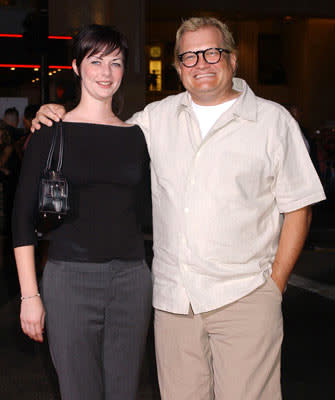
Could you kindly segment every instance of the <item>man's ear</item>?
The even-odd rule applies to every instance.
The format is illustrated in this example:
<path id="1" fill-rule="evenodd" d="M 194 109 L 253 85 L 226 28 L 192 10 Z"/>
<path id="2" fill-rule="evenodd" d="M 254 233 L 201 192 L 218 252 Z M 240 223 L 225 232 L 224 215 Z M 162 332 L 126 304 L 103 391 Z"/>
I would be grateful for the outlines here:
<path id="1" fill-rule="evenodd" d="M 180 63 L 178 62 L 177 61 L 174 65 L 179 78 L 180 79 L 181 72 Z"/>
<path id="2" fill-rule="evenodd" d="M 235 53 L 233 51 L 230 55 L 229 53 L 230 63 L 233 71 L 233 75 L 234 77 L 237 71 L 238 65 L 237 57 Z"/>
<path id="3" fill-rule="evenodd" d="M 72 63 L 72 67 L 75 74 L 79 77 L 80 77 L 76 62 L 76 59 L 73 59 Z"/>

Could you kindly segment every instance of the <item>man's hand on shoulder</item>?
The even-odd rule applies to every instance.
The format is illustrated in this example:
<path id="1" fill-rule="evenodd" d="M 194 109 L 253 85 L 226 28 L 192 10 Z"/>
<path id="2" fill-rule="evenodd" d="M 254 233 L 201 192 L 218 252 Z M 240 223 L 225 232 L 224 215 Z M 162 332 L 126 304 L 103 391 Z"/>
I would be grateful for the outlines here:
<path id="1" fill-rule="evenodd" d="M 51 127 L 54 121 L 58 122 L 59 120 L 63 118 L 66 112 L 64 106 L 57 104 L 44 104 L 46 105 L 42 105 L 36 114 L 35 118 L 32 121 L 31 132 L 35 132 L 33 131 L 38 130 L 41 128 L 41 124 L 47 125 L 47 126 Z"/>

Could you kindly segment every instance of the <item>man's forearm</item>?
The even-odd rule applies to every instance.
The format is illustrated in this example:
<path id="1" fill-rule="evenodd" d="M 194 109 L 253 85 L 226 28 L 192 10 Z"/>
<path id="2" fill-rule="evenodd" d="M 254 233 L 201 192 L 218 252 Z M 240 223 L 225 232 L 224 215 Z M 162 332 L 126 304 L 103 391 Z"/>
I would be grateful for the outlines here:
<path id="1" fill-rule="evenodd" d="M 310 206 L 285 214 L 284 220 L 277 252 L 272 268 L 272 277 L 282 292 L 284 291 L 286 284 L 296 262 L 301 252 L 310 227 L 312 213 Z"/>

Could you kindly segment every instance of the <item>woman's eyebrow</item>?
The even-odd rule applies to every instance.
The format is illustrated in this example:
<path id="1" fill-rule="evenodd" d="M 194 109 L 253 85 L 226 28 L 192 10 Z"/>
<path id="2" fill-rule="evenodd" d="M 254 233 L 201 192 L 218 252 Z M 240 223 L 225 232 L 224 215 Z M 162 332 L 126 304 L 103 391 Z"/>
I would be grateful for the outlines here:
<path id="1" fill-rule="evenodd" d="M 104 57 L 103 56 L 94 54 L 94 55 L 89 56 L 88 58 L 92 58 L 93 57 L 100 60 L 103 60 Z M 122 60 L 122 56 L 116 56 L 115 58 L 114 56 L 112 60 L 115 61 Z"/>
<path id="2" fill-rule="evenodd" d="M 87 57 L 90 58 L 94 57 L 98 59 L 102 60 L 102 56 L 95 54 L 91 55 Z"/>

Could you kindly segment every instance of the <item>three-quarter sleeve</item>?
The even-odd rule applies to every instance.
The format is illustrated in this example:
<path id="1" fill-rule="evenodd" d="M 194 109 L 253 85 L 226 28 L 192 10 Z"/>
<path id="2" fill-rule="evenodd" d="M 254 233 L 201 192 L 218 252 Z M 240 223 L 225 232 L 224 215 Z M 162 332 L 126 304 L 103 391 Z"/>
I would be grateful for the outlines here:
<path id="1" fill-rule="evenodd" d="M 42 127 L 40 131 L 32 135 L 25 152 L 20 173 L 19 181 L 17 186 L 12 216 L 12 224 L 13 248 L 21 246 L 32 245 L 37 245 L 37 239 L 35 231 L 38 213 L 38 201 L 39 183 L 41 175 L 45 166 L 52 138 L 54 128 Z"/>

